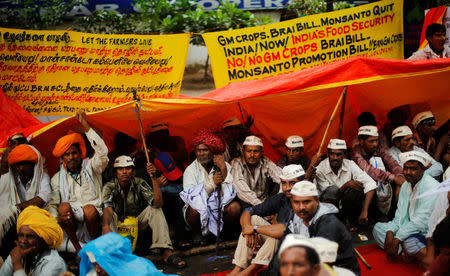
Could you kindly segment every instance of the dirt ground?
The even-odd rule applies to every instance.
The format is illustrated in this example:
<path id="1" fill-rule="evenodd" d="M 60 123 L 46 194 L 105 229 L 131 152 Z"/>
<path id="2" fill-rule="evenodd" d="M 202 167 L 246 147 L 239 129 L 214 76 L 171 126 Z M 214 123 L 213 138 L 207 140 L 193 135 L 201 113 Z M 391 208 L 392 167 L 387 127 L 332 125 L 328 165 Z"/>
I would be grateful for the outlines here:
<path id="1" fill-rule="evenodd" d="M 211 70 L 209 69 L 206 77 L 205 78 L 204 68 L 199 66 L 193 67 L 186 68 L 184 74 L 181 88 L 180 93 L 189 96 L 199 96 L 207 92 L 211 91 L 215 89 Z"/>

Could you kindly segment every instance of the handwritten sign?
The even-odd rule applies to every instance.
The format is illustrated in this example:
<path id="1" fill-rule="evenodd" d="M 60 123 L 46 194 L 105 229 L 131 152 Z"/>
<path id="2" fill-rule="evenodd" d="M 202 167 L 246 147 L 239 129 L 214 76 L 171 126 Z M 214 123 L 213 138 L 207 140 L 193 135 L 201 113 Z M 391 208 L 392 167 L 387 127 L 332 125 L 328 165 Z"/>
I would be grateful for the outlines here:
<path id="1" fill-rule="evenodd" d="M 102 35 L 65 31 L 35 31 L 0 28 L 0 84 L 6 94 L 33 115 L 69 115 L 80 109 L 90 112 L 100 111 L 132 100 L 132 91 L 136 91 L 141 98 L 170 97 L 178 96 L 184 71 L 189 41 L 189 34 L 165 35 Z"/>
<path id="2" fill-rule="evenodd" d="M 230 83 L 263 78 L 289 72 L 296 71 L 313 66 L 332 62 L 355 56 L 394 58 L 403 58 L 403 30 L 402 1 L 387 0 L 344 10 L 309 16 L 273 24 L 243 29 L 202 34 L 210 56 L 216 89 Z"/>

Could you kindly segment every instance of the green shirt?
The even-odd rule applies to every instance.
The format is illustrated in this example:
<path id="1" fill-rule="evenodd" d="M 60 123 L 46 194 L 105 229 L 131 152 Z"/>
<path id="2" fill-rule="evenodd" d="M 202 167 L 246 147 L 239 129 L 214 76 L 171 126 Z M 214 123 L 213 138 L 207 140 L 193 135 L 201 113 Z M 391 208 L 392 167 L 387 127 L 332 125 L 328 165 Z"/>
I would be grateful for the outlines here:
<path id="1" fill-rule="evenodd" d="M 153 192 L 151 187 L 141 178 L 133 177 L 131 180 L 130 188 L 126 198 L 122 188 L 119 183 L 118 179 L 114 178 L 103 186 L 102 197 L 103 195 L 103 208 L 112 207 L 115 213 L 118 215 L 119 219 L 125 218 L 127 216 L 132 216 L 137 217 L 145 208 L 153 203 Z"/>

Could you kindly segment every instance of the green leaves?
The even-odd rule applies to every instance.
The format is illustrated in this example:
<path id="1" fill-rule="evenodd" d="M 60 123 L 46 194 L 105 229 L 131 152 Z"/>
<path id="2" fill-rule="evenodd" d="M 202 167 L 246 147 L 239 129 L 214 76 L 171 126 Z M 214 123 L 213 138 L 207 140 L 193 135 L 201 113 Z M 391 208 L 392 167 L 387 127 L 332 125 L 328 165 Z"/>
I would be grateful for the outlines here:
<path id="1" fill-rule="evenodd" d="M 56 26 L 62 23 L 65 16 L 76 4 L 83 3 L 86 1 L 74 0 L 69 0 L 65 1 L 57 0 L 44 0 L 40 1 L 28 0 L 14 0 L 10 2 L 16 7 L 14 8 L 0 8 L 0 25 L 4 27 L 19 27 L 25 29 L 43 29 Z"/>
<path id="2" fill-rule="evenodd" d="M 216 11 L 205 11 L 193 1 L 185 0 L 179 0 L 171 4 L 166 0 L 135 0 L 134 6 L 140 13 L 120 15 L 112 12 L 101 12 L 97 11 L 92 15 L 88 17 L 82 17 L 76 21 L 79 26 L 78 30 L 86 32 L 103 33 L 127 33 L 150 34 L 187 33 L 194 33 L 191 37 L 191 43 L 198 45 L 204 45 L 203 39 L 197 34 L 208 32 L 236 29 L 254 26 L 271 23 L 273 21 L 268 17 L 260 17 L 256 18 L 252 13 L 238 9 L 236 4 L 225 2 Z"/>
<path id="3" fill-rule="evenodd" d="M 299 16 L 303 16 L 322 13 L 326 12 L 326 2 L 323 0 L 290 0 L 289 4 L 288 9 L 296 11 Z M 339 10 L 349 8 L 355 6 L 346 2 L 335 1 L 333 4 L 333 10 Z"/>

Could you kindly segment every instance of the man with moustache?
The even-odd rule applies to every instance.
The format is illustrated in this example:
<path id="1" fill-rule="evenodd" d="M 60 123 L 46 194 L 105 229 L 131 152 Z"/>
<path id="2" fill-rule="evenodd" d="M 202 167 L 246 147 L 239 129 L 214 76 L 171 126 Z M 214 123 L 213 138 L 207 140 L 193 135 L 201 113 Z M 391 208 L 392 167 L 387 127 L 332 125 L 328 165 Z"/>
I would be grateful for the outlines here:
<path id="1" fill-rule="evenodd" d="M 393 130 L 392 135 L 392 140 L 394 145 L 389 149 L 389 154 L 400 164 L 399 154 L 403 152 L 413 151 L 412 150 L 420 152 L 427 156 L 431 161 L 431 163 L 425 172 L 436 179 L 439 179 L 443 172 L 443 168 L 441 164 L 432 158 L 426 151 L 419 147 L 414 144 L 414 140 L 413 133 L 408 126 L 400 126 Z"/>
<path id="2" fill-rule="evenodd" d="M 173 265 L 178 268 L 182 268 L 186 266 L 186 262 L 180 259 L 173 251 L 169 234 L 169 229 L 162 209 L 163 203 L 162 193 L 160 188 L 161 182 L 156 176 L 156 167 L 152 163 L 147 164 L 147 171 L 152 182 L 152 188 L 142 179 L 134 176 L 135 172 L 135 166 L 133 160 L 128 156 L 119 156 L 113 164 L 115 177 L 103 187 L 103 200 L 102 235 L 113 231 L 117 233 L 117 224 L 118 220 L 124 220 L 127 216 L 137 217 L 139 225 L 139 232 L 147 228 L 152 229 L 152 243 L 149 249 L 160 248 L 164 262 Z"/>
<path id="3" fill-rule="evenodd" d="M 337 206 L 342 203 L 341 215 L 345 218 L 349 219 L 350 224 L 354 226 L 357 221 L 360 224 L 366 224 L 368 221 L 368 213 L 371 202 L 377 187 L 375 181 L 372 179 L 351 160 L 345 158 L 347 149 L 345 141 L 340 139 L 330 139 L 328 146 L 328 158 L 324 160 L 317 166 L 315 182 L 317 183 L 319 189 L 322 193 L 321 198 L 322 201 L 333 203 Z"/>
<path id="4" fill-rule="evenodd" d="M 416 130 L 416 134 L 414 138 L 416 140 L 415 143 L 416 145 L 426 151 L 429 155 L 434 156 L 437 147 L 437 143 L 433 135 L 435 130 L 435 126 L 436 122 L 433 113 L 430 111 L 426 111 L 416 114 L 411 122 Z"/>
<path id="5" fill-rule="evenodd" d="M 56 276 L 66 271 L 66 265 L 63 259 L 59 255 L 56 249 L 61 245 L 63 238 L 63 232 L 61 228 L 54 217 L 46 211 L 35 206 L 29 206 L 22 211 L 17 220 L 17 228 L 18 236 L 17 245 L 10 253 L 0 270 L 0 275 L 5 276 L 23 276 L 27 275 L 36 276 Z"/>
<path id="6" fill-rule="evenodd" d="M 419 197 L 425 192 L 435 187 L 440 184 L 429 175 L 424 173 L 426 168 L 430 164 L 430 159 L 422 153 L 417 151 L 409 151 L 399 155 L 401 161 L 403 165 L 403 171 L 407 181 L 402 186 L 394 219 L 386 223 L 377 223 L 373 230 L 373 235 L 378 244 L 386 251 L 386 255 L 388 259 L 393 259 L 402 252 L 402 256 L 405 261 L 415 257 L 421 263 L 426 256 L 420 253 L 421 249 L 426 248 L 426 243 L 425 236 L 428 230 L 428 222 L 433 210 L 436 200 L 437 195 L 432 195 L 424 197 Z"/>
<path id="7" fill-rule="evenodd" d="M 263 154 L 263 144 L 261 139 L 255 136 L 247 136 L 242 146 L 244 147 L 242 156 L 236 158 L 231 162 L 234 187 L 235 187 L 237 195 L 241 201 L 241 204 L 244 208 L 257 205 L 261 203 L 271 196 L 275 194 L 279 191 L 281 168 L 276 165 L 266 157 Z"/>
<path id="8" fill-rule="evenodd" d="M 217 130 L 208 128 L 198 130 L 192 141 L 193 146 L 195 149 L 196 158 L 186 169 L 183 175 L 183 191 L 180 192 L 180 197 L 185 203 L 183 213 L 186 221 L 193 231 L 195 236 L 194 243 L 200 243 L 200 245 L 206 245 L 205 237 L 210 233 L 218 235 L 219 207 L 223 211 L 220 222 L 220 231 L 224 226 L 224 224 L 233 225 L 237 220 L 241 212 L 241 208 L 238 202 L 234 200 L 236 193 L 232 185 L 233 179 L 231 173 L 231 166 L 224 160 L 223 153 L 225 150 L 225 143 L 221 135 Z"/>
<path id="9" fill-rule="evenodd" d="M 247 208 L 243 213 L 240 220 L 242 228 L 242 232 L 239 238 L 233 261 L 235 267 L 230 275 L 251 275 L 257 271 L 262 267 L 268 265 L 272 258 L 278 246 L 278 239 L 284 235 L 284 225 L 291 220 L 294 214 L 290 200 L 291 196 L 290 192 L 294 184 L 304 179 L 305 175 L 303 168 L 299 165 L 289 165 L 284 167 L 280 176 L 282 192 L 271 197 L 260 204 Z M 271 224 L 263 218 L 274 215 L 277 216 L 276 223 Z M 248 262 L 252 257 L 254 249 L 257 245 L 261 245 L 261 247 L 249 266 Z"/>
<path id="10" fill-rule="evenodd" d="M 394 191 L 397 198 L 401 186 L 405 180 L 402 174 L 402 168 L 388 152 L 388 150 L 379 144 L 379 136 L 377 127 L 368 125 L 359 128 L 358 135 L 359 144 L 353 147 L 351 159 L 377 183 L 376 201 L 379 212 L 378 216 L 381 218 L 386 216 L 390 209 Z"/>
<path id="11" fill-rule="evenodd" d="M 298 234 L 306 238 L 321 237 L 334 242 L 338 243 L 338 248 L 336 261 L 330 264 L 352 270 L 357 276 L 361 273 L 352 244 L 352 237 L 344 225 L 335 215 L 339 210 L 332 204 L 319 201 L 319 194 L 315 184 L 306 180 L 295 183 L 291 191 L 291 203 L 295 214 L 290 222 L 285 227 L 283 239 L 280 241 L 281 243 L 288 234 Z M 279 271 L 281 264 L 277 253 L 269 266 L 269 270 L 267 275 L 273 275 Z"/>
<path id="12" fill-rule="evenodd" d="M 84 243 L 100 235 L 100 219 L 102 212 L 102 198 L 101 194 L 102 184 L 102 174 L 108 163 L 108 149 L 101 137 L 92 129 L 87 121 L 85 112 L 78 111 L 76 115 L 86 136 L 95 152 L 91 158 L 86 158 L 86 145 L 81 133 L 72 133 L 62 137 L 58 140 L 53 150 L 53 155 L 62 159 L 59 171 L 51 178 L 51 186 L 52 190 L 50 200 L 47 207 L 49 212 L 57 218 L 58 222 L 66 233 L 74 248 L 78 252 L 81 248 L 80 237 Z M 85 223 L 87 230 L 87 235 L 85 235 L 84 227 L 78 228 Z"/>

